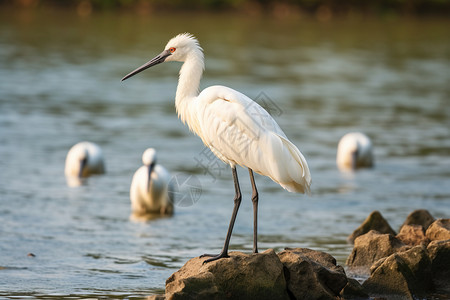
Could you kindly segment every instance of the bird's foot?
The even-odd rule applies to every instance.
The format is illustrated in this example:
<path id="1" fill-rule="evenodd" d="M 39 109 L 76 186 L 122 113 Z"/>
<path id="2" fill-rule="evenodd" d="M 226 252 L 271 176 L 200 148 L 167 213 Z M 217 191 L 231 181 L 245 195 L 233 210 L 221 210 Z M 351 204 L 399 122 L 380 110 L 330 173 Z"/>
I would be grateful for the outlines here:
<path id="1" fill-rule="evenodd" d="M 199 256 L 200 258 L 207 257 L 213 257 L 217 255 L 215 254 L 204 254 Z"/>
<path id="2" fill-rule="evenodd" d="M 211 257 L 211 258 L 204 260 L 202 264 L 204 264 L 213 261 L 223 258 L 227 258 L 230 256 L 226 253 L 222 253 L 224 252 L 221 253 L 217 255 L 211 254 L 204 254 L 200 256 L 200 258 L 207 257 Z"/>

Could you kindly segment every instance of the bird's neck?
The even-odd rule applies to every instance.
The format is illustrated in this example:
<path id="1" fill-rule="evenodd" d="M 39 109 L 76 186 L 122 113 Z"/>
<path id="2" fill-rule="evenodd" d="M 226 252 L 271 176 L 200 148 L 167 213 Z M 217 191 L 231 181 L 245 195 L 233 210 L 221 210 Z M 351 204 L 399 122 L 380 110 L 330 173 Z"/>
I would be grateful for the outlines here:
<path id="1" fill-rule="evenodd" d="M 181 68 L 180 72 L 178 85 L 176 94 L 175 105 L 179 118 L 185 123 L 189 123 L 189 119 L 191 119 L 189 103 L 198 96 L 199 92 L 200 79 L 201 79 L 204 68 L 203 54 L 199 50 L 198 53 L 191 53 L 187 58 Z"/>

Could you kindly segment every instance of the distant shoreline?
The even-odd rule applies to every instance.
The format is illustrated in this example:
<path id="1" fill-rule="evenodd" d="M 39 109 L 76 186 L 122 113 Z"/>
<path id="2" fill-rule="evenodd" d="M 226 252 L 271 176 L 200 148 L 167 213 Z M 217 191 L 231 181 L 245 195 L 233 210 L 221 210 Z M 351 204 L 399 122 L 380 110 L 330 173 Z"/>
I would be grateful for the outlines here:
<path id="1" fill-rule="evenodd" d="M 0 0 L 0 7 L 23 10 L 57 9 L 72 10 L 81 16 L 87 16 L 95 13 L 107 11 L 126 11 L 143 15 L 159 13 L 180 12 L 213 13 L 226 13 L 250 16 L 299 17 L 313 17 L 325 21 L 335 18 L 358 17 L 401 17 L 405 16 L 422 17 L 438 16 L 447 17 L 450 12 L 450 1 L 430 0 L 404 1 L 389 0 L 381 2 L 377 1 L 353 1 L 299 0 L 285 1 L 263 0 L 197 0 L 186 2 L 180 1 L 144 0 L 113 1 L 105 0 L 69 0 L 65 1 L 51 0 Z"/>

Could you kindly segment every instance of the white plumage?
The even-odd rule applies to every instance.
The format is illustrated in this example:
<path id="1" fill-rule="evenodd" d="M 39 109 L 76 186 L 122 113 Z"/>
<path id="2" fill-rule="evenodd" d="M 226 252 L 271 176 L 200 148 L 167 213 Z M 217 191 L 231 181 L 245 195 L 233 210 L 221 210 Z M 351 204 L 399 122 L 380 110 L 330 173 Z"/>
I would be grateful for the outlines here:
<path id="1" fill-rule="evenodd" d="M 161 165 L 157 164 L 156 157 L 156 153 L 153 148 L 149 148 L 143 153 L 142 160 L 144 165 L 139 168 L 135 173 L 133 177 L 130 189 L 130 196 L 132 212 L 134 216 L 141 216 L 153 214 L 169 215 L 173 213 L 173 199 L 170 197 L 175 193 L 169 193 L 171 187 L 169 184 L 171 177 L 169 172 Z"/>
<path id="2" fill-rule="evenodd" d="M 347 170 L 354 170 L 360 168 L 369 167 L 373 167 L 373 154 L 372 143 L 369 137 L 363 133 L 357 132 L 352 132 L 346 134 L 340 139 L 337 150 L 336 162 L 339 169 L 344 171 Z"/>
<path id="3" fill-rule="evenodd" d="M 78 143 L 71 148 L 68 153 L 66 158 L 65 165 L 65 173 L 66 177 L 78 178 L 87 177 L 94 174 L 101 174 L 105 172 L 105 165 L 102 151 L 100 147 L 96 144 L 86 141 Z"/>
<path id="4" fill-rule="evenodd" d="M 236 192 L 235 199 L 235 206 L 222 253 L 208 261 L 227 256 L 227 252 L 229 240 L 241 199 L 240 190 L 235 167 L 239 165 L 248 168 L 253 189 L 252 199 L 254 207 L 254 252 L 257 252 L 256 241 L 256 224 L 258 195 L 253 177 L 253 171 L 269 177 L 290 192 L 310 193 L 311 175 L 305 158 L 295 145 L 291 143 L 275 121 L 261 106 L 243 94 L 224 86 L 212 86 L 199 93 L 199 86 L 204 67 L 204 59 L 202 50 L 197 40 L 191 35 L 187 33 L 178 35 L 170 40 L 162 53 L 124 77 L 124 80 L 152 66 L 167 61 L 175 61 L 184 62 L 181 68 L 175 102 L 176 109 L 179 117 L 194 133 L 198 135 L 217 157 L 229 165 L 232 169 Z"/>
<path id="5" fill-rule="evenodd" d="M 213 86 L 206 89 L 196 98 L 197 104 L 195 108 L 191 107 L 189 113 L 197 115 L 200 128 L 194 131 L 212 151 L 217 156 L 232 167 L 238 165 L 249 168 L 258 173 L 269 177 L 290 192 L 309 192 L 311 179 L 309 170 L 306 160 L 296 146 L 292 144 L 272 117 L 258 104 L 243 94 L 223 86 Z"/>

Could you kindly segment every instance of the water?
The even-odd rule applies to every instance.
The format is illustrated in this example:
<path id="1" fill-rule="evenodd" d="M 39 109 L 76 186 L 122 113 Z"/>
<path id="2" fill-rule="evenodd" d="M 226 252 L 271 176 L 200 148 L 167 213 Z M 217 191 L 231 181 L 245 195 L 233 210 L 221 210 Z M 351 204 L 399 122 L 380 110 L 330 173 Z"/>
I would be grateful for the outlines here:
<path id="1" fill-rule="evenodd" d="M 306 156 L 313 176 L 312 197 L 288 193 L 265 177 L 255 177 L 260 190 L 259 248 L 308 247 L 330 253 L 343 265 L 351 250 L 345 239 L 373 210 L 379 210 L 396 230 L 413 209 L 426 208 L 437 218 L 450 216 L 450 74 L 448 20 L 355 20 L 320 23 L 310 20 L 279 20 L 211 15 L 191 15 L 139 16 L 109 13 L 82 19 L 66 12 L 1 11 L 0 20 L 0 196 L 0 298 L 133 298 L 163 292 L 165 280 L 189 259 L 204 253 L 218 252 L 222 246 L 232 208 L 233 187 L 230 170 L 207 159 L 202 143 L 176 118 L 174 100 L 179 64 L 157 66 L 121 84 L 123 76 L 160 52 L 168 39 L 178 33 L 188 31 L 198 36 L 206 54 L 206 70 L 201 88 L 216 84 L 227 85 L 270 104 L 269 110 L 288 136 Z M 175 216 L 143 223 L 130 221 L 129 188 L 134 171 L 140 166 L 142 151 L 151 146 L 158 150 L 159 161 L 174 174 L 194 174 L 202 186 L 201 198 L 189 207 L 176 207 Z M 83 140 L 95 141 L 104 149 L 108 174 L 89 178 L 87 184 L 78 188 L 67 187 L 63 172 L 65 155 L 72 145 Z M 335 153 L 338 140 L 343 134 L 357 129 L 371 136 L 375 145 L 376 167 L 348 176 L 339 173 L 335 165 Z M 244 198 L 231 241 L 231 249 L 252 252 L 251 189 L 246 170 L 239 169 Z"/>

